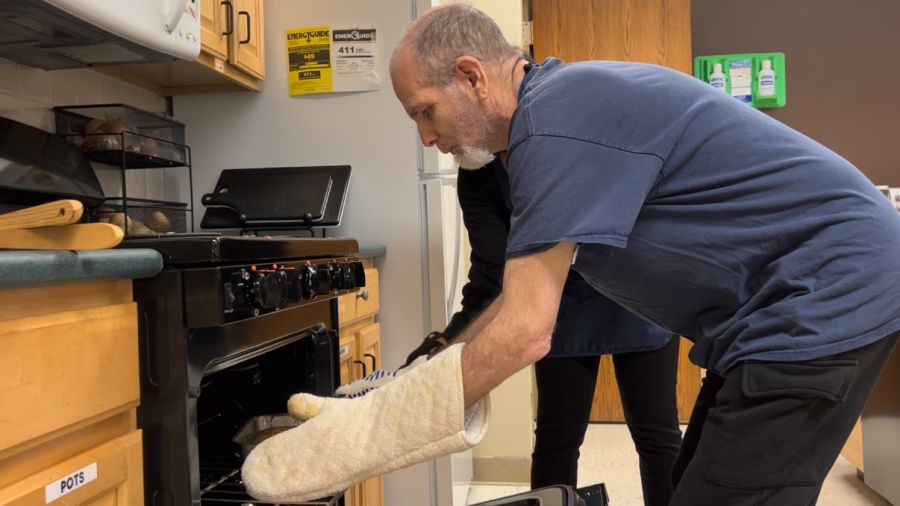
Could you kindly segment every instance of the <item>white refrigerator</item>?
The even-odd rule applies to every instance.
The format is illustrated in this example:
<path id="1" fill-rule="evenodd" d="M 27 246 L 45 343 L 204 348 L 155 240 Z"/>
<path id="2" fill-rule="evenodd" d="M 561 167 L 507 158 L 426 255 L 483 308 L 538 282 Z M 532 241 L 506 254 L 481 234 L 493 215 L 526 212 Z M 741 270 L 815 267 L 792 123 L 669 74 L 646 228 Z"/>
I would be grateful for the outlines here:
<path id="1" fill-rule="evenodd" d="M 423 150 L 414 125 L 395 98 L 389 81 L 387 60 L 412 18 L 432 5 L 429 0 L 278 0 L 265 3 L 266 78 L 262 92 L 224 93 L 174 97 L 174 115 L 186 124 L 187 143 L 192 149 L 196 230 L 202 215 L 200 196 L 211 191 L 222 169 L 351 164 L 353 170 L 341 227 L 329 230 L 329 235 L 353 237 L 362 245 L 385 245 L 387 254 L 380 262 L 382 349 L 384 367 L 397 368 L 429 331 L 442 329 L 458 303 L 458 294 L 468 269 L 467 244 L 456 203 L 454 167 L 433 149 Z M 285 29 L 323 25 L 375 26 L 383 53 L 377 68 L 384 82 L 374 91 L 294 96 L 289 95 Z M 394 472 L 385 477 L 385 504 L 393 506 L 454 506 L 453 482 L 467 482 L 471 476 L 471 455 L 464 454 Z M 464 504 L 465 489 L 457 491 L 455 504 Z"/>

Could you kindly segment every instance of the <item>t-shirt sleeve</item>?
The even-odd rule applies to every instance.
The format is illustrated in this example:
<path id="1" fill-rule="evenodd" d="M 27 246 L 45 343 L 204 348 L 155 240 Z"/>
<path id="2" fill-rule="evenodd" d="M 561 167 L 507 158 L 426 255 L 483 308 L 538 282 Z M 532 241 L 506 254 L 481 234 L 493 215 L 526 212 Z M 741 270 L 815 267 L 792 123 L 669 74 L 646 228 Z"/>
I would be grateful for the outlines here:
<path id="1" fill-rule="evenodd" d="M 624 248 L 643 204 L 656 185 L 661 171 L 662 161 L 658 155 L 625 150 L 590 141 L 563 136 L 531 135 L 510 150 L 508 164 L 513 208 L 506 254 L 507 258 L 534 253 L 548 249 L 559 242 L 600 243 Z"/>

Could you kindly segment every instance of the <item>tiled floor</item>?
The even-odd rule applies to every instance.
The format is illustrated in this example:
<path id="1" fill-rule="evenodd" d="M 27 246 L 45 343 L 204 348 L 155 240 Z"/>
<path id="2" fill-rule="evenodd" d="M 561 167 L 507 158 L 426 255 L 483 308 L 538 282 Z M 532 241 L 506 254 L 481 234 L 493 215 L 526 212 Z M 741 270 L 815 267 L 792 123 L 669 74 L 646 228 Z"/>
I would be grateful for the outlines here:
<path id="1" fill-rule="evenodd" d="M 610 496 L 610 503 L 616 506 L 643 506 L 636 453 L 626 427 L 619 424 L 591 424 L 581 451 L 582 455 L 579 464 L 579 487 L 599 482 L 605 482 Z M 866 487 L 857 476 L 855 466 L 840 456 L 827 478 L 818 502 L 818 506 L 891 506 L 888 502 Z M 529 490 L 527 484 L 472 484 L 465 504 L 469 505 Z"/>

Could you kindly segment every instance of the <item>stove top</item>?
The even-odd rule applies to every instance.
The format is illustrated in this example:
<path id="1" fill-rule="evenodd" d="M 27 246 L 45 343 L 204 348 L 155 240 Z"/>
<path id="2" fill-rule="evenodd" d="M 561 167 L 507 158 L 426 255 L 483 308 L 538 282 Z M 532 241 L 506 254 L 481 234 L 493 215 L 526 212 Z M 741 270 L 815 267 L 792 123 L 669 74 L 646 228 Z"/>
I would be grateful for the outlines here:
<path id="1" fill-rule="evenodd" d="M 358 243 L 355 239 L 341 238 L 319 238 L 284 236 L 227 236 L 215 233 L 194 233 L 190 234 L 171 234 L 141 237 L 127 237 L 119 247 L 124 248 L 148 248 L 158 250 L 162 255 L 166 265 L 180 266 L 263 262 L 299 259 L 329 258 L 353 255 L 359 251 Z"/>

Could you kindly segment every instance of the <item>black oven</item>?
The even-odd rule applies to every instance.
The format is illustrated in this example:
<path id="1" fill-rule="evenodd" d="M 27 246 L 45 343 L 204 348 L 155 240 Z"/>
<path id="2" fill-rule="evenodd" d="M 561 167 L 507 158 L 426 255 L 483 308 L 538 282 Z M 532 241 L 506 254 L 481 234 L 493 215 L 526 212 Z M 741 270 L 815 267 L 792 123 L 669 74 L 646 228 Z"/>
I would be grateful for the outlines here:
<path id="1" fill-rule="evenodd" d="M 352 257 L 359 250 L 355 241 L 342 239 L 244 238 L 204 234 L 129 240 L 124 247 L 152 247 L 162 252 L 166 266 L 158 276 L 133 283 L 139 313 L 141 401 L 138 411 L 138 425 L 143 431 L 145 503 L 149 506 L 265 505 L 248 497 L 240 481 L 241 447 L 231 440 L 245 422 L 255 416 L 285 413 L 288 396 L 300 391 L 330 396 L 339 383 L 336 296 L 365 285 L 362 265 Z M 341 497 L 329 497 L 309 504 L 341 504 Z"/>

